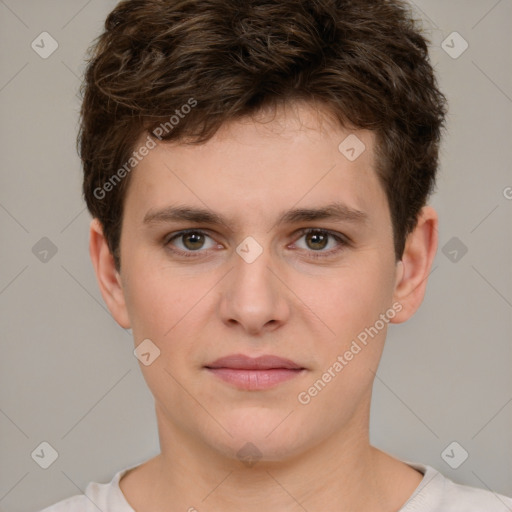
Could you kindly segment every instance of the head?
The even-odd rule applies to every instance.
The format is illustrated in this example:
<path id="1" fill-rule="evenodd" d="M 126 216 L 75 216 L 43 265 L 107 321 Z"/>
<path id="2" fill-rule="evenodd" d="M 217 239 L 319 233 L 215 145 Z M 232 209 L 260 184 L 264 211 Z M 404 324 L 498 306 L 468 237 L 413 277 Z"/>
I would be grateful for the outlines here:
<path id="1" fill-rule="evenodd" d="M 156 399 L 159 421 L 229 455 L 249 440 L 270 460 L 299 452 L 367 416 L 373 376 L 379 361 L 388 324 L 407 320 L 420 305 L 436 245 L 436 216 L 425 204 L 434 187 L 440 139 L 446 107 L 428 58 L 426 40 L 402 1 L 259 0 L 254 2 L 133 0 L 121 2 L 107 18 L 105 30 L 94 46 L 85 79 L 79 144 L 84 170 L 84 196 L 94 220 L 91 229 L 91 253 L 104 299 L 121 326 L 132 328 L 136 345 L 149 338 L 161 355 L 142 371 Z M 291 359 L 303 369 L 295 377 L 268 389 L 238 389 L 212 375 L 208 363 L 235 352 L 252 356 L 271 354 Z M 298 411 L 271 436 L 267 435 L 293 407 Z M 187 236 L 175 236 L 184 229 L 192 230 Z M 212 413 L 207 416 L 196 400 Z"/>

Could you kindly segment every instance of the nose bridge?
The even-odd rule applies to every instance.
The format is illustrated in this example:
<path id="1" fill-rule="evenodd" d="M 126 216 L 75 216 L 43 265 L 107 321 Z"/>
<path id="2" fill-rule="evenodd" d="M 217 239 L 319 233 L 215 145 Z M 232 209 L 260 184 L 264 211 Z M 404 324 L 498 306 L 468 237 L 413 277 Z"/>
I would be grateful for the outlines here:
<path id="1" fill-rule="evenodd" d="M 235 258 L 235 268 L 233 274 L 234 280 L 242 293 L 246 291 L 250 294 L 257 292 L 260 294 L 269 292 L 271 274 L 268 268 L 271 263 L 271 259 L 270 250 L 267 248 L 260 253 L 255 255 L 251 254 L 255 249 L 250 248 L 246 253 L 247 259 L 238 252 Z M 244 250 L 240 248 L 240 253 Z"/>
<path id="2" fill-rule="evenodd" d="M 240 300 L 245 297 L 256 304 L 256 302 L 261 302 L 272 299 L 273 291 L 272 275 L 268 268 L 271 264 L 271 252 L 267 243 L 265 248 L 252 237 L 247 237 L 236 249 L 236 256 L 234 256 L 235 268 L 232 277 L 232 285 L 234 294 Z"/>
<path id="3" fill-rule="evenodd" d="M 272 266 L 272 252 L 267 244 L 257 242 L 253 237 L 247 237 L 237 248 L 233 258 L 234 267 L 224 286 L 226 287 L 223 294 L 221 312 L 224 321 L 242 325 L 247 331 L 256 332 L 268 325 L 284 320 L 287 311 L 286 302 L 279 285 L 279 281 L 268 268 Z"/>

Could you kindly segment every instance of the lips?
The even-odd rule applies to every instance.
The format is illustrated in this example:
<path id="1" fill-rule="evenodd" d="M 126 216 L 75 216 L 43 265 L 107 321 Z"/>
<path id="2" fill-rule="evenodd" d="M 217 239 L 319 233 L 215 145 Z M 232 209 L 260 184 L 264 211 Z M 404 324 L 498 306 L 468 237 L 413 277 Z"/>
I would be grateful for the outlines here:
<path id="1" fill-rule="evenodd" d="M 249 390 L 251 391 L 262 390 L 274 387 L 303 373 L 305 368 L 288 359 L 270 355 L 266 355 L 253 358 L 240 354 L 236 354 L 221 358 L 205 366 L 206 369 L 216 377 L 231 385 L 243 390 Z"/>
<path id="2" fill-rule="evenodd" d="M 281 369 L 298 370 L 303 369 L 301 366 L 290 360 L 270 355 L 266 355 L 253 358 L 240 354 L 236 354 L 218 359 L 212 363 L 209 364 L 205 367 L 212 369 L 226 368 L 244 370 L 262 370 Z"/>

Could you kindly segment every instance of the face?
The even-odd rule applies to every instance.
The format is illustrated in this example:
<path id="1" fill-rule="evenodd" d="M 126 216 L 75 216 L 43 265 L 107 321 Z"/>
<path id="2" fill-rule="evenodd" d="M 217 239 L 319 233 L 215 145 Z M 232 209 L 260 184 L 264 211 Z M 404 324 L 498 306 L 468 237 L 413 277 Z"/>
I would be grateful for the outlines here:
<path id="1" fill-rule="evenodd" d="M 126 196 L 121 239 L 121 269 L 118 277 L 122 298 L 112 310 L 118 322 L 132 328 L 136 346 L 145 340 L 152 364 L 140 366 L 156 402 L 159 426 L 233 459 L 247 442 L 256 446 L 262 459 L 271 460 L 297 455 L 337 435 L 352 435 L 366 423 L 373 380 L 381 354 L 388 325 L 403 307 L 396 299 L 397 285 L 401 277 L 394 253 L 392 226 L 386 196 L 375 172 L 373 132 L 344 130 L 310 105 L 297 104 L 282 108 L 267 118 L 245 119 L 227 124 L 206 144 L 160 143 L 135 167 Z M 344 153 L 338 148 L 348 135 L 356 136 L 365 148 L 356 159 L 350 150 Z"/>

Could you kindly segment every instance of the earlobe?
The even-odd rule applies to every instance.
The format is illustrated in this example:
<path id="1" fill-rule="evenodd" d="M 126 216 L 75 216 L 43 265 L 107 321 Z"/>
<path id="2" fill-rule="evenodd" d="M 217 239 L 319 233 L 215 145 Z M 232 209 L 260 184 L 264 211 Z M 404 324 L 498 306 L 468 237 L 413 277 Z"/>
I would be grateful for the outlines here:
<path id="1" fill-rule="evenodd" d="M 399 323 L 406 321 L 416 312 L 424 298 L 428 277 L 437 250 L 438 236 L 438 218 L 434 209 L 425 205 L 418 216 L 418 222 L 414 230 L 408 235 L 401 262 L 397 262 L 395 290 L 393 298 L 394 302 L 399 302 L 402 306 L 402 310 L 390 322 Z"/>
<path id="2" fill-rule="evenodd" d="M 128 315 L 120 276 L 115 267 L 114 260 L 103 232 L 102 224 L 96 218 L 91 221 L 90 228 L 90 237 L 89 250 L 91 259 L 96 275 L 102 296 L 106 304 L 112 315 L 119 325 L 125 329 L 130 328 L 130 323 Z"/>

